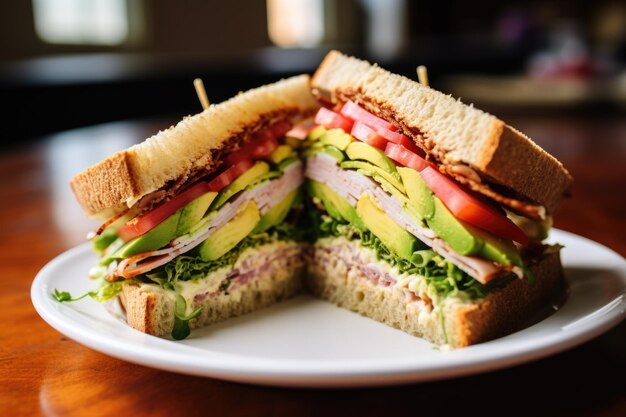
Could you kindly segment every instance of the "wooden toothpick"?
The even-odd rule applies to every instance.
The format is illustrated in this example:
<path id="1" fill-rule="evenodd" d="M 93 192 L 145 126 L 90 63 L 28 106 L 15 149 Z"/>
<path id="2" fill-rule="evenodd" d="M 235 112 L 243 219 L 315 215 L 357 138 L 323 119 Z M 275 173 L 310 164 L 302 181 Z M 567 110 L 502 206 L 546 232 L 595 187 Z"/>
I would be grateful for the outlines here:
<path id="1" fill-rule="evenodd" d="M 206 110 L 209 106 L 209 102 L 204 86 L 202 79 L 198 78 L 196 78 L 193 82 L 195 89 L 201 104 L 204 110 Z"/>
<path id="2" fill-rule="evenodd" d="M 427 70 L 426 66 L 422 65 L 421 65 L 416 68 L 418 79 L 421 84 L 425 86 L 429 86 Z"/>

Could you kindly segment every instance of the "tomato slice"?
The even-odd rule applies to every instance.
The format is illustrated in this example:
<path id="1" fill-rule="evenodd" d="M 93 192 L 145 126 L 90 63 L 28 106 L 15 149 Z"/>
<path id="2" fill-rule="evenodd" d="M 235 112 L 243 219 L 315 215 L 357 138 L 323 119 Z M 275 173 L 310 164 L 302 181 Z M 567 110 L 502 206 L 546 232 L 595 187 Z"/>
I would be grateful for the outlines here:
<path id="1" fill-rule="evenodd" d="M 379 134 L 389 141 L 402 146 L 423 158 L 425 154 L 423 150 L 417 146 L 415 142 L 411 139 L 405 135 L 401 133 L 380 128 L 375 128 L 378 134 Z"/>
<path id="2" fill-rule="evenodd" d="M 454 181 L 443 174 L 433 167 L 426 167 L 419 174 L 434 193 L 457 218 L 500 237 L 516 241 L 524 245 L 528 243 L 528 238 L 523 231 L 504 215 L 466 190 Z"/>
<path id="3" fill-rule="evenodd" d="M 433 164 L 425 160 L 417 154 L 401 145 L 392 142 L 388 142 L 384 150 L 385 154 L 391 159 L 404 166 L 409 167 L 417 171 L 421 171 L 427 167 L 434 167 Z"/>
<path id="4" fill-rule="evenodd" d="M 384 150 L 388 142 L 385 138 L 380 135 L 373 129 L 362 122 L 356 121 L 350 133 L 354 137 L 359 140 L 379 149 Z"/>
<path id="5" fill-rule="evenodd" d="M 228 185 L 246 171 L 252 167 L 253 163 L 252 159 L 243 159 L 234 164 L 218 175 L 208 183 L 208 187 L 209 191 L 219 192 L 222 189 Z"/>
<path id="6" fill-rule="evenodd" d="M 118 234 L 124 241 L 128 241 L 151 230 L 173 214 L 178 210 L 197 198 L 206 193 L 211 191 L 209 185 L 205 182 L 198 182 L 181 193 L 172 199 L 162 204 L 145 215 L 133 218 L 118 230 Z"/>
<path id="7" fill-rule="evenodd" d="M 394 125 L 374 115 L 361 107 L 352 101 L 347 101 L 340 110 L 341 114 L 353 120 L 361 122 L 375 129 L 380 128 L 395 132 L 398 129 Z"/>
<path id="8" fill-rule="evenodd" d="M 329 129 L 338 128 L 342 129 L 346 132 L 349 132 L 354 122 L 338 113 L 323 107 L 321 107 L 317 113 L 315 117 L 315 123 L 323 126 Z"/>
<path id="9" fill-rule="evenodd" d="M 279 145 L 277 140 L 270 131 L 266 130 L 254 134 L 252 142 L 247 146 L 253 145 L 250 153 L 254 159 L 261 159 L 266 157 L 270 155 Z"/>
<path id="10" fill-rule="evenodd" d="M 265 158 L 270 155 L 278 146 L 278 142 L 275 136 L 272 132 L 271 127 L 258 132 L 253 135 L 251 141 L 243 146 L 239 150 L 232 152 L 226 156 L 225 160 L 229 165 L 234 165 L 244 160 Z"/>
<path id="11" fill-rule="evenodd" d="M 291 130 L 293 126 L 293 125 L 290 121 L 286 120 L 282 120 L 282 121 L 277 122 L 270 126 L 268 128 L 275 138 L 279 138 L 285 136 L 287 132 Z"/>

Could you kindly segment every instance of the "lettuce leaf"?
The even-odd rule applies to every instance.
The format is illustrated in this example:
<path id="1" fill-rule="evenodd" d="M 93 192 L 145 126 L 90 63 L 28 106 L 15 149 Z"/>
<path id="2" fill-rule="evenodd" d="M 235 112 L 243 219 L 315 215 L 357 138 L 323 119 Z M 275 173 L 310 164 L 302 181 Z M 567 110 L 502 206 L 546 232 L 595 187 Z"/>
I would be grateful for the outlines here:
<path id="1" fill-rule="evenodd" d="M 60 291 L 55 288 L 52 295 L 55 300 L 59 302 L 71 302 L 80 300 L 88 296 L 99 302 L 104 302 L 116 296 L 121 292 L 123 281 L 109 282 L 102 280 L 99 287 L 96 290 L 87 292 L 74 298 L 68 291 Z"/>

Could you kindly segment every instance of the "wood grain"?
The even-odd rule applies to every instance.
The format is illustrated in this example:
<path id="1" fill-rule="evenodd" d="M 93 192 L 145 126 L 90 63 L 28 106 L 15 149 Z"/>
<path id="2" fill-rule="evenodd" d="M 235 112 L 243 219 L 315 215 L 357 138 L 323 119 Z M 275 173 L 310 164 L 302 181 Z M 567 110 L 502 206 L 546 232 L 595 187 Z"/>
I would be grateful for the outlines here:
<path id="1" fill-rule="evenodd" d="M 521 366 L 466 378 L 388 388 L 344 390 L 304 390 L 258 387 L 174 374 L 127 363 L 95 352 L 68 339 L 49 327 L 36 313 L 30 302 L 29 291 L 33 277 L 46 262 L 63 251 L 83 241 L 84 234 L 96 224 L 86 219 L 72 197 L 67 184 L 70 176 L 105 156 L 168 126 L 168 121 L 142 122 L 116 123 L 68 132 L 50 137 L 34 145 L 6 151 L 0 155 L 0 269 L 3 287 L 0 293 L 0 408 L 5 415 L 46 416 L 87 415 L 91 416 L 126 415 L 308 415 L 419 415 L 466 414 L 468 409 L 508 415 L 626 416 L 626 390 L 623 384 L 613 383 L 608 377 L 617 376 L 619 381 L 626 372 L 626 328 L 624 324 L 588 343 L 555 356 Z M 606 245 L 626 256 L 626 121 L 618 118 L 595 119 L 519 117 L 506 120 L 526 133 L 565 163 L 575 177 L 573 196 L 562 207 L 555 225 Z"/>

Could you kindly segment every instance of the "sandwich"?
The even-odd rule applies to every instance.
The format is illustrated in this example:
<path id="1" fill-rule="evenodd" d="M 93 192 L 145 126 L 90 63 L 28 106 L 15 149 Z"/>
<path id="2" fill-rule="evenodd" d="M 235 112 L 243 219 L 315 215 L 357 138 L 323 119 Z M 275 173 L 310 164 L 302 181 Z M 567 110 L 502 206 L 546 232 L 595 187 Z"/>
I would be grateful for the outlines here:
<path id="1" fill-rule="evenodd" d="M 70 184 L 85 213 L 102 219 L 103 224 L 91 234 L 92 245 L 101 258 L 89 274 L 101 284 L 88 295 L 100 301 L 119 297 L 131 326 L 148 334 L 183 339 L 194 329 L 265 307 L 303 291 L 442 346 L 461 347 L 490 340 L 518 329 L 564 285 L 558 245 L 545 245 L 552 217 L 573 180 L 563 166 L 524 135 L 495 117 L 432 89 L 363 61 L 331 50 L 312 78 L 302 75 L 242 93 L 128 149 L 111 156 L 75 176 Z M 68 292 L 54 291 L 58 301 L 76 300 Z"/>
<path id="2" fill-rule="evenodd" d="M 573 180 L 562 164 L 518 131 L 493 116 L 428 87 L 361 60 L 331 50 L 312 78 L 312 92 L 323 105 L 314 118 L 318 126 L 309 133 L 305 162 L 306 187 L 318 212 L 317 237 L 308 254 L 307 287 L 319 297 L 437 344 L 460 347 L 486 341 L 518 329 L 564 285 L 558 246 L 541 243 L 547 236 L 553 214 Z"/>
<path id="3" fill-rule="evenodd" d="M 310 92 L 308 76 L 302 75 L 248 91 L 193 116 L 135 146 L 112 155 L 73 177 L 69 184 L 86 214 L 103 220 L 102 225 L 90 236 L 94 249 L 101 257 L 89 274 L 99 283 L 98 289 L 87 294 L 100 301 L 119 297 L 131 326 L 145 333 L 182 339 L 189 335 L 190 327 L 199 327 L 258 309 L 294 295 L 301 290 L 304 262 L 302 242 L 306 237 L 299 224 L 304 221 L 302 206 L 303 163 L 285 138 L 287 133 L 317 110 L 319 105 Z M 55 297 L 61 301 L 73 300 L 68 292 L 55 291 Z"/>

